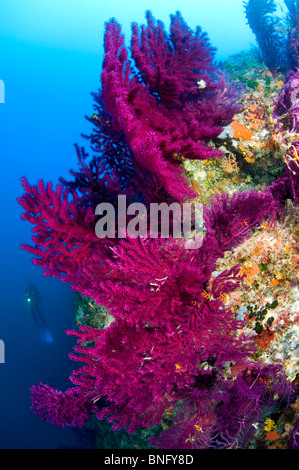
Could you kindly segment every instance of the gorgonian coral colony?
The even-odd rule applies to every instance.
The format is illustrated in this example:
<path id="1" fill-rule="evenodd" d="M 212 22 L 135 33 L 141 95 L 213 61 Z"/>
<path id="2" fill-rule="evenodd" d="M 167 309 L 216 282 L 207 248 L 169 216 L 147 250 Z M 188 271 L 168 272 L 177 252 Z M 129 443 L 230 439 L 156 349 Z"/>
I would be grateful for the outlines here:
<path id="1" fill-rule="evenodd" d="M 222 156 L 222 152 L 208 142 L 217 137 L 240 109 L 241 85 L 231 81 L 215 62 L 213 50 L 206 35 L 199 26 L 194 33 L 185 23 L 179 12 L 171 16 L 170 33 L 148 11 L 146 27 L 133 24 L 130 56 L 118 23 L 114 19 L 106 23 L 105 52 L 100 91 L 95 94 L 94 113 L 89 119 L 93 126 L 92 134 L 88 136 L 92 157 L 82 148 L 76 147 L 79 163 L 78 171 L 71 171 L 72 181 L 61 180 L 56 189 L 41 180 L 33 187 L 23 178 L 25 193 L 19 200 L 25 211 L 22 217 L 33 225 L 33 246 L 23 245 L 33 256 L 33 263 L 42 266 L 45 275 L 59 277 L 76 291 L 108 309 L 114 320 L 103 330 L 84 325 L 67 333 L 78 336 L 71 358 L 84 364 L 69 377 L 73 385 L 63 393 L 43 383 L 31 387 L 33 410 L 45 420 L 60 426 L 82 426 L 92 415 L 113 423 L 113 429 L 126 429 L 130 434 L 140 427 L 150 427 L 164 422 L 163 430 L 150 444 L 159 448 L 221 448 L 244 447 L 267 411 L 280 402 L 285 403 L 292 397 L 293 388 L 280 365 L 262 364 L 253 359 L 256 344 L 242 333 L 243 322 L 222 302 L 226 295 L 237 288 L 243 276 L 238 265 L 223 272 L 210 281 L 217 260 L 248 238 L 254 228 L 267 218 L 274 225 L 277 214 L 282 214 L 285 198 L 298 199 L 298 184 L 288 165 L 282 177 L 262 192 L 252 191 L 216 197 L 204 210 L 205 234 L 202 246 L 196 250 L 187 250 L 184 240 L 156 238 L 97 238 L 95 208 L 102 201 L 116 204 L 118 194 L 126 195 L 128 202 L 141 201 L 147 207 L 154 202 L 183 202 L 195 197 L 180 165 L 183 158 L 203 160 Z"/>

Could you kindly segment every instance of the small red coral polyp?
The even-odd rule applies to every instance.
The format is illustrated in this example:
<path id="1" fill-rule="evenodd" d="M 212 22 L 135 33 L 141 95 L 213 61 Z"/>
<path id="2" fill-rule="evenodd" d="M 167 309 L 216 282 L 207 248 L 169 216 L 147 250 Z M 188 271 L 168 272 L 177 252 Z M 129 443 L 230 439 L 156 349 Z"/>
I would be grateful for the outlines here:
<path id="1" fill-rule="evenodd" d="M 262 333 L 260 333 L 256 339 L 256 341 L 259 347 L 264 350 L 267 349 L 271 342 L 274 340 L 275 336 L 274 332 L 272 332 L 268 330 L 263 330 Z"/>

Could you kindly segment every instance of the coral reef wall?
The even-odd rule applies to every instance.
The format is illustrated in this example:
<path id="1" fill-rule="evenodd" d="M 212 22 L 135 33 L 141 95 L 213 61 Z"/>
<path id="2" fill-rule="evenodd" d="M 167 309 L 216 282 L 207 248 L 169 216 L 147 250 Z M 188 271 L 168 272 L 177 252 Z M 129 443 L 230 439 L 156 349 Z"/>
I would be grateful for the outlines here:
<path id="1" fill-rule="evenodd" d="M 47 276 L 58 277 L 78 293 L 76 320 L 79 328 L 66 333 L 77 336 L 77 343 L 70 357 L 82 365 L 71 374 L 72 387 L 63 392 L 43 383 L 32 385 L 32 409 L 43 419 L 59 426 L 79 427 L 107 419 L 115 432 L 141 433 L 148 427 L 147 445 L 162 448 L 182 448 L 297 447 L 298 361 L 296 335 L 298 320 L 298 273 L 292 270 L 298 259 L 298 203 L 297 104 L 293 92 L 298 87 L 294 71 L 284 80 L 278 67 L 281 43 L 272 25 L 262 33 L 271 39 L 262 51 L 264 60 L 274 75 L 251 53 L 247 63 L 245 54 L 219 66 L 215 61 L 215 51 L 200 26 L 192 32 L 179 12 L 170 16 L 170 32 L 147 11 L 145 26 L 132 25 L 131 48 L 126 47 L 120 26 L 114 18 L 106 23 L 101 89 L 95 95 L 94 113 L 88 118 L 94 130 L 87 138 L 90 153 L 76 145 L 79 169 L 71 171 L 72 181 L 61 179 L 56 188 L 41 180 L 35 186 L 23 179 L 25 193 L 18 200 L 24 210 L 22 217 L 33 225 L 32 245 L 23 245 Z M 130 212 L 122 221 L 118 195 L 124 195 L 129 205 L 140 201 L 147 210 L 154 204 L 203 203 L 203 241 L 198 249 L 189 249 L 188 238 L 163 237 L 161 231 L 154 237 L 132 237 L 127 229 L 133 218 Z M 95 232 L 98 216 L 96 209 L 102 202 L 115 206 L 115 224 L 109 226 L 109 235 L 100 239 Z M 262 2 L 264 10 L 257 10 L 255 1 L 250 0 L 245 7 L 251 27 L 261 28 L 266 14 L 276 12 L 272 1 Z M 273 115 L 265 103 L 274 97 L 277 103 Z M 294 349 L 282 348 L 282 341 L 291 341 Z M 257 78 L 255 64 L 260 67 Z M 262 45 L 267 40 L 259 36 Z"/>

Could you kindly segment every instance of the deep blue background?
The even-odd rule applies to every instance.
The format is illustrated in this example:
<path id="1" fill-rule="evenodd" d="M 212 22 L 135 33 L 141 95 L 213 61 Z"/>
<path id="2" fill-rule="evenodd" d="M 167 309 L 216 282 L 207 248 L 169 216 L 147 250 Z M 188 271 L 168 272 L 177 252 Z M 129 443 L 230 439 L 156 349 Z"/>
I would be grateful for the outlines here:
<path id="1" fill-rule="evenodd" d="M 92 113 L 92 99 L 89 92 L 98 90 L 103 54 L 103 42 L 104 22 L 115 16 L 121 24 L 129 42 L 131 21 L 144 22 L 144 11 L 148 9 L 168 27 L 170 13 L 180 10 L 187 23 L 193 28 L 198 24 L 208 33 L 213 45 L 219 49 L 218 60 L 248 47 L 254 39 L 246 23 L 241 0 L 182 0 L 178 1 L 88 0 L 0 0 L 0 78 L 5 82 L 5 104 L 0 104 L 1 208 L 1 289 L 0 337 L 5 343 L 5 364 L 0 364 L 0 448 L 53 448 L 69 446 L 84 447 L 82 433 L 69 429 L 59 429 L 40 420 L 30 409 L 29 385 L 43 381 L 59 389 L 66 389 L 70 384 L 68 377 L 74 366 L 68 355 L 75 340 L 65 335 L 65 330 L 74 327 L 74 296 L 69 287 L 58 280 L 44 277 L 40 268 L 33 266 L 29 254 L 20 249 L 20 243 L 30 242 L 31 228 L 28 223 L 20 221 L 21 209 L 15 200 L 22 194 L 20 179 L 25 174 L 33 184 L 40 178 L 57 182 L 59 176 L 67 177 L 70 168 L 75 168 L 77 163 L 73 143 L 85 143 L 80 137 L 81 132 L 89 133 L 90 127 L 83 115 Z M 37 329 L 29 315 L 24 300 L 24 291 L 29 280 L 35 281 L 42 294 L 42 310 L 55 340 L 51 345 L 40 342 Z"/>

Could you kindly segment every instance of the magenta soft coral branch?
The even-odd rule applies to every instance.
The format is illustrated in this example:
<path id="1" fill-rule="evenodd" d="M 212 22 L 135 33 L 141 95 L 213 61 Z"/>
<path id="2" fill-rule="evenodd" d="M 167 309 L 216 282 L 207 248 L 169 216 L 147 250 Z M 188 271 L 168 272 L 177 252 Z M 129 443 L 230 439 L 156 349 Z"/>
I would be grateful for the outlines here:
<path id="1" fill-rule="evenodd" d="M 82 428 L 86 421 L 86 420 L 90 418 L 92 411 L 92 402 L 89 397 L 83 395 L 81 389 L 79 393 L 75 388 L 69 389 L 65 392 L 58 391 L 48 385 L 41 382 L 39 385 L 35 385 L 30 388 L 32 396 L 32 409 L 44 420 L 55 424 L 59 427 L 64 427 L 66 426 Z"/>
<path id="2" fill-rule="evenodd" d="M 228 85 L 228 78 L 218 70 L 216 65 L 213 61 L 214 53 L 208 42 L 206 35 L 198 28 L 195 34 L 185 24 L 179 13 L 171 16 L 171 32 L 168 36 L 160 22 L 157 27 L 151 14 L 147 13 L 148 25 L 139 32 L 138 26 L 133 24 L 132 47 L 132 56 L 140 72 L 140 77 L 130 61 L 121 30 L 117 22 L 113 20 L 107 23 L 105 38 L 105 56 L 101 79 L 102 83 L 102 91 L 101 96 L 105 104 L 105 110 L 112 116 L 114 127 L 124 133 L 138 163 L 158 176 L 163 186 L 171 195 L 179 200 L 196 196 L 189 186 L 178 163 L 182 157 L 200 159 L 205 159 L 221 156 L 222 152 L 206 145 L 206 141 L 217 137 L 240 109 L 239 101 L 241 89 L 240 85 L 234 84 Z"/>
<path id="3" fill-rule="evenodd" d="M 240 278 L 237 266 L 213 281 L 209 294 L 206 290 L 217 259 L 230 246 L 235 220 L 240 221 L 247 219 L 246 232 L 237 233 L 233 245 L 243 239 L 262 217 L 271 216 L 275 206 L 271 194 L 251 192 L 239 195 L 239 205 L 236 196 L 230 205 L 225 195 L 218 197 L 211 210 L 206 212 L 207 233 L 199 250 L 186 250 L 182 241 L 171 239 L 124 239 L 108 249 L 100 264 L 97 253 L 102 241 L 89 246 L 89 255 L 81 267 L 75 256 L 66 273 L 57 265 L 56 274 L 71 283 L 73 287 L 108 308 L 115 319 L 109 327 L 103 330 L 82 327 L 75 333 L 79 340 L 71 358 L 83 363 L 83 367 L 73 372 L 71 380 L 75 386 L 74 396 L 69 389 L 65 394 L 39 386 L 33 389 L 33 407 L 43 418 L 52 422 L 71 425 L 91 416 L 87 412 L 81 413 L 82 405 L 89 401 L 89 410 L 100 419 L 107 417 L 117 430 L 124 426 L 132 433 L 137 427 L 158 424 L 163 417 L 167 404 L 174 407 L 185 396 L 196 391 L 198 379 L 212 372 L 201 365 L 210 362 L 214 368 L 221 369 L 226 361 L 247 365 L 253 345 L 241 335 L 234 334 L 243 326 L 223 304 L 224 295 L 237 288 Z M 42 209 L 44 204 L 49 204 L 51 191 L 40 191 L 38 200 L 27 207 L 32 222 L 43 227 L 49 217 L 51 229 L 50 239 L 55 240 L 63 236 L 60 230 L 60 223 L 52 223 L 53 212 Z M 35 240 L 52 256 L 65 256 L 64 247 L 56 243 L 51 244 L 43 237 Z M 67 418 L 51 409 L 58 404 L 63 404 L 79 414 L 71 419 L 68 411 Z M 75 218 L 76 212 L 72 211 L 63 215 L 64 223 L 73 223 L 73 217 L 84 225 L 84 218 Z M 74 246 L 81 250 L 80 237 L 82 230 L 78 230 L 78 241 L 73 240 Z M 106 407 L 101 404 L 101 397 L 106 397 L 109 403 Z M 48 258 L 44 257 L 42 262 L 48 267 Z M 60 189 L 55 196 L 63 197 Z M 27 188 L 32 196 L 35 190 Z M 57 200 L 54 208 L 60 208 Z M 38 250 L 35 255 L 44 254 Z"/>
<path id="4" fill-rule="evenodd" d="M 250 235 L 252 228 L 256 227 L 266 216 L 273 220 L 278 209 L 278 205 L 269 189 L 262 192 L 258 192 L 254 190 L 242 193 L 236 193 L 230 198 L 228 194 L 218 195 L 211 202 L 211 208 L 204 208 L 207 232 L 216 238 L 220 252 L 218 253 L 223 253 L 232 249 L 242 243 L 244 239 Z"/>
<path id="5" fill-rule="evenodd" d="M 208 73 L 214 69 L 213 63 L 215 51 L 209 43 L 207 35 L 198 26 L 195 33 L 185 24 L 179 13 L 171 16 L 170 35 L 166 33 L 162 22 L 158 21 L 156 25 L 151 13 L 147 11 L 147 27 L 143 26 L 139 28 L 135 22 L 132 28 L 132 40 L 131 44 L 132 56 L 137 66 L 143 80 L 151 93 L 156 93 L 164 104 L 169 107 L 183 105 L 190 96 L 199 97 L 199 88 L 197 82 L 204 78 L 211 82 Z"/>
<path id="6" fill-rule="evenodd" d="M 111 404 L 93 412 L 100 418 L 108 417 L 117 430 L 125 425 L 130 432 L 141 426 L 149 426 L 160 423 L 166 408 L 165 400 L 173 406 L 196 386 L 197 377 L 207 374 L 200 364 L 212 358 L 214 366 L 219 367 L 227 360 L 234 360 L 240 363 L 247 360 L 253 346 L 241 336 L 237 337 L 232 333 L 242 326 L 223 305 L 221 297 L 214 299 L 208 299 L 200 295 L 209 279 L 208 271 L 204 274 L 200 268 L 196 268 L 195 257 L 193 267 L 191 257 L 184 252 L 182 247 L 172 240 L 163 254 L 165 279 L 156 279 L 160 284 L 150 282 L 152 278 L 161 273 L 161 255 L 156 259 L 156 249 L 158 242 L 154 240 L 139 241 L 143 246 L 136 250 L 127 250 L 124 259 L 117 257 L 108 264 L 115 274 L 115 281 L 108 281 L 108 288 L 103 288 L 102 299 L 105 305 L 110 305 L 116 320 L 107 328 L 103 330 L 81 327 L 79 332 L 73 332 L 78 338 L 78 343 L 70 357 L 75 360 L 83 363 L 83 367 L 73 372 L 71 379 L 82 398 L 90 397 L 91 402 L 105 396 Z M 232 271 L 222 276 L 223 291 L 227 292 L 238 287 L 238 280 Z M 49 405 L 49 417 L 43 404 L 41 413 L 37 405 L 38 413 L 51 420 L 51 401 Z M 131 268 L 130 252 L 136 264 L 142 268 L 134 273 Z M 125 240 L 126 244 L 138 244 L 136 240 Z M 221 289 L 219 279 L 215 293 L 219 293 Z M 150 274 L 144 259 L 146 259 L 152 270 Z M 232 277 L 237 282 L 231 283 Z"/>

